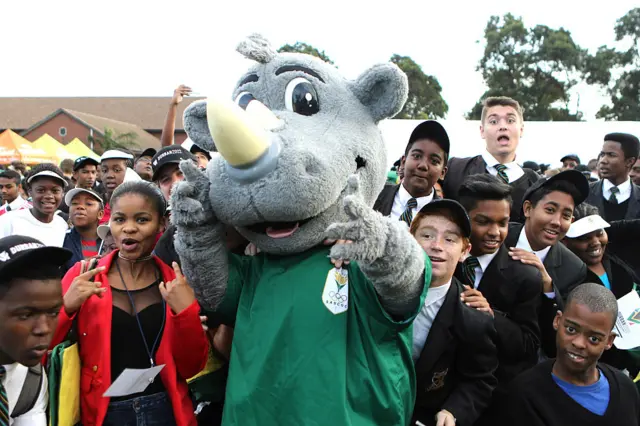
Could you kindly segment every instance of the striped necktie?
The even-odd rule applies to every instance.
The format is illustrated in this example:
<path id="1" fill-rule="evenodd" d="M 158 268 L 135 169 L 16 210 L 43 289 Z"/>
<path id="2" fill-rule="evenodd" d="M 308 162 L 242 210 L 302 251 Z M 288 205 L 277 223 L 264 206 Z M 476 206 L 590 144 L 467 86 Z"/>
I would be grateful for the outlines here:
<path id="1" fill-rule="evenodd" d="M 9 407 L 7 395 L 6 390 L 2 382 L 3 382 L 6 376 L 6 369 L 0 365 L 0 426 L 9 426 Z"/>
<path id="2" fill-rule="evenodd" d="M 506 172 L 507 166 L 506 166 L 502 164 L 498 164 L 493 167 L 498 171 L 498 176 L 507 184 L 509 184 L 509 178 Z"/>
<path id="3" fill-rule="evenodd" d="M 473 256 L 469 256 L 464 262 L 464 271 L 467 278 L 469 284 L 473 287 L 475 287 L 475 283 L 476 273 L 475 268 L 481 266 L 477 258 Z"/>
<path id="4" fill-rule="evenodd" d="M 399 218 L 406 223 L 410 226 L 413 218 L 413 213 L 412 209 L 416 208 L 417 206 L 417 200 L 414 198 L 410 198 L 407 203 L 406 205 L 406 209 Z"/>
<path id="5" fill-rule="evenodd" d="M 620 192 L 619 188 L 616 186 L 614 186 L 610 189 L 611 195 L 608 201 L 612 204 L 619 204 L 619 202 L 616 196 L 616 194 Z"/>

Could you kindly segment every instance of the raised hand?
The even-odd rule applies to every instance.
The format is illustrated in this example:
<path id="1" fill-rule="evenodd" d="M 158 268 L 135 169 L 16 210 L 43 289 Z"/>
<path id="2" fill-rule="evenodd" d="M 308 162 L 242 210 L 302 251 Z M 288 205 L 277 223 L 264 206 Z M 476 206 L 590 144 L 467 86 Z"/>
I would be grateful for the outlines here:
<path id="1" fill-rule="evenodd" d="M 181 313 L 185 309 L 189 307 L 195 300 L 195 294 L 192 288 L 190 287 L 179 266 L 176 262 L 171 263 L 177 278 L 167 283 L 160 283 L 160 291 L 163 298 L 173 311 L 177 314 Z"/>
<path id="2" fill-rule="evenodd" d="M 208 224 L 212 224 L 216 222 L 209 198 L 209 194 L 210 182 L 206 174 L 200 170 L 194 162 L 187 160 L 181 163 L 180 167 L 185 177 L 185 180 L 177 183 L 172 193 L 171 200 L 172 212 L 171 217 L 172 223 L 178 226 L 184 226 L 189 228 L 193 228 Z"/>
<path id="3" fill-rule="evenodd" d="M 171 101 L 172 105 L 177 105 L 182 102 L 184 96 L 189 96 L 193 90 L 189 87 L 181 84 L 179 87 L 174 90 L 174 93 Z"/>
<path id="4" fill-rule="evenodd" d="M 93 265 L 93 262 L 82 260 L 80 274 L 72 282 L 63 299 L 64 308 L 67 314 L 71 315 L 78 311 L 84 302 L 94 294 L 101 298 L 108 288 L 102 287 L 102 283 L 90 281 L 95 275 L 105 270 L 105 266 L 93 269 L 89 269 L 89 265 Z"/>
<path id="5" fill-rule="evenodd" d="M 349 259 L 359 261 L 373 262 L 383 254 L 387 235 L 385 222 L 380 214 L 374 211 L 364 202 L 359 189 L 359 177 L 355 175 L 350 175 L 344 199 L 344 209 L 349 220 L 344 223 L 335 223 L 329 226 L 326 232 L 326 239 L 339 242 L 333 246 L 330 253 L 331 258 L 335 260 Z"/>

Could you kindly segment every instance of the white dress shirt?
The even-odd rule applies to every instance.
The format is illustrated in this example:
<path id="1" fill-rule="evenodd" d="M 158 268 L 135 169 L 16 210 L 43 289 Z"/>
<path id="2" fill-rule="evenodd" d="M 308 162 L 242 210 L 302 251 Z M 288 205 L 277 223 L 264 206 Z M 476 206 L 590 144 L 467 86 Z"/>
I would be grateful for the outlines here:
<path id="1" fill-rule="evenodd" d="M 506 166 L 505 172 L 511 184 L 520 178 L 525 174 L 524 170 L 514 161 L 509 163 L 505 163 L 504 166 Z M 482 155 L 482 157 L 487 166 L 486 165 L 486 169 L 491 175 L 496 176 L 498 175 L 498 171 L 494 166 L 501 163 L 493 157 L 489 152 L 485 150 Z"/>
<path id="2" fill-rule="evenodd" d="M 395 195 L 390 217 L 395 220 L 399 220 L 400 217 L 404 212 L 406 210 L 409 199 L 413 198 L 404 187 L 401 183 L 399 189 Z M 415 219 L 416 214 L 427 204 L 432 201 L 434 196 L 435 191 L 433 188 L 429 195 L 417 198 L 416 197 L 417 204 L 416 208 L 412 209 L 413 216 Z"/>
<path id="3" fill-rule="evenodd" d="M 40 393 L 35 405 L 30 411 L 14 419 L 10 417 L 9 422 L 9 426 L 47 426 L 47 420 L 46 415 L 48 403 L 48 389 L 46 374 L 44 375 Z M 7 365 L 3 365 L 6 370 L 6 376 L 2 383 L 6 389 L 9 405 L 9 412 L 12 413 L 21 391 L 29 368 L 17 363 Z"/>
<path id="4" fill-rule="evenodd" d="M 624 182 L 617 186 L 619 191 L 616 195 L 617 203 L 622 203 L 626 201 L 630 198 L 632 188 L 630 178 Z M 603 196 L 607 201 L 611 196 L 611 189 L 615 186 L 612 182 L 607 179 L 603 179 Z"/>
<path id="5" fill-rule="evenodd" d="M 480 265 L 474 268 L 475 272 L 475 277 L 474 288 L 477 289 L 482 278 L 484 273 L 490 264 L 497 254 L 498 250 L 494 252 L 495 253 L 482 255 L 477 257 L 479 264 Z"/>
<path id="6" fill-rule="evenodd" d="M 449 282 L 441 286 L 429 288 L 423 306 L 413 322 L 413 333 L 412 356 L 414 363 L 418 360 L 426 342 L 430 329 L 439 311 L 443 304 L 452 281 Z"/>
<path id="7" fill-rule="evenodd" d="M 517 241 L 516 247 L 525 250 L 529 252 L 533 252 L 539 258 L 541 262 L 545 263 L 544 262 L 551 248 L 551 245 L 543 249 L 538 251 L 534 251 L 531 247 L 529 242 L 527 238 L 525 228 L 523 227 L 519 236 L 518 243 Z M 555 298 L 555 292 L 550 292 L 548 293 L 543 293 L 549 298 Z"/>

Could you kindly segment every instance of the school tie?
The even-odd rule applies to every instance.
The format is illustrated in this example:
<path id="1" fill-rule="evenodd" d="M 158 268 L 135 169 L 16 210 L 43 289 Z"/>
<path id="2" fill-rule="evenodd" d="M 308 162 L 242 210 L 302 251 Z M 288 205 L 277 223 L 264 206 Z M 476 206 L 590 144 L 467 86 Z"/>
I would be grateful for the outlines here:
<path id="1" fill-rule="evenodd" d="M 412 209 L 416 208 L 417 206 L 417 200 L 414 198 L 410 198 L 407 203 L 406 208 L 406 209 L 402 214 L 399 219 L 405 222 L 410 226 L 413 218 L 413 213 Z"/>
<path id="2" fill-rule="evenodd" d="M 616 194 L 620 192 L 619 188 L 617 186 L 613 186 L 610 190 L 611 191 L 611 195 L 608 201 L 612 204 L 617 204 L 619 203 L 617 198 L 616 195 Z"/>
<path id="3" fill-rule="evenodd" d="M 509 184 L 509 178 L 506 172 L 507 166 L 506 166 L 502 164 L 498 164 L 493 167 L 498 171 L 498 176 L 507 184 Z"/>
<path id="4" fill-rule="evenodd" d="M 475 270 L 476 267 L 480 267 L 480 264 L 477 258 L 473 256 L 469 256 L 464 262 L 464 271 L 470 285 L 473 287 L 475 286 L 476 271 Z"/>
<path id="5" fill-rule="evenodd" d="M 6 374 L 6 369 L 0 365 L 0 426 L 9 426 L 9 407 L 7 395 L 6 390 L 2 382 L 5 378 Z"/>

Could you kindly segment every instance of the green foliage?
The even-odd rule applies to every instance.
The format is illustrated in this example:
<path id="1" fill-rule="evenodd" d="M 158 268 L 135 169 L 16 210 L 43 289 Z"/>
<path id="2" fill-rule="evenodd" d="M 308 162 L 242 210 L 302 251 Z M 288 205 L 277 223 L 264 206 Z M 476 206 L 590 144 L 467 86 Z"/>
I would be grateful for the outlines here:
<path id="1" fill-rule="evenodd" d="M 584 67 L 586 52 L 574 42 L 569 31 L 562 28 L 554 29 L 544 25 L 527 28 L 521 18 L 508 13 L 504 17 L 492 16 L 485 29 L 485 50 L 477 69 L 481 72 L 488 89 L 467 115 L 468 119 L 480 119 L 483 99 L 490 96 L 508 96 L 518 100 L 525 110 L 525 119 L 535 121 L 580 121 L 583 115 L 579 110 L 574 113 L 570 111 L 571 98 L 570 91 L 579 81 L 580 73 Z"/>
<path id="2" fill-rule="evenodd" d="M 95 137 L 91 136 L 88 138 L 91 145 L 95 147 L 99 146 L 102 148 L 102 152 L 114 149 L 119 149 L 129 151 L 134 150 L 139 148 L 139 145 L 137 141 L 138 135 L 133 132 L 120 133 L 116 134 L 111 128 L 105 128 L 104 132 L 104 136 Z"/>
<path id="3" fill-rule="evenodd" d="M 611 105 L 603 105 L 597 114 L 597 118 L 603 118 L 607 120 L 628 121 L 640 121 L 640 7 L 631 10 L 617 21 L 614 29 L 617 41 L 630 47 L 623 50 L 618 50 L 602 45 L 594 55 L 589 57 L 585 71 L 585 77 L 588 83 L 598 85 L 605 88 L 610 98 Z"/>
<path id="4" fill-rule="evenodd" d="M 391 57 L 390 61 L 397 65 L 407 75 L 409 84 L 409 92 L 407 102 L 400 113 L 395 117 L 402 119 L 429 119 L 444 118 L 448 110 L 448 106 L 441 94 L 442 88 L 436 77 L 424 73 L 421 68 L 414 60 L 407 56 L 402 56 L 395 54 Z"/>
<path id="5" fill-rule="evenodd" d="M 282 46 L 278 49 L 278 52 L 283 53 L 283 52 L 298 53 L 306 54 L 311 55 L 317 57 L 326 62 L 330 64 L 334 65 L 334 62 L 326 55 L 324 51 L 321 51 L 313 46 L 306 43 L 300 42 L 296 42 L 294 45 L 286 44 Z"/>

